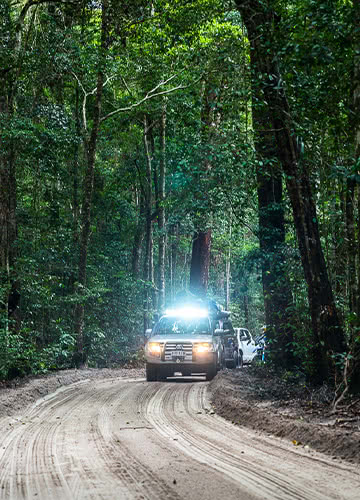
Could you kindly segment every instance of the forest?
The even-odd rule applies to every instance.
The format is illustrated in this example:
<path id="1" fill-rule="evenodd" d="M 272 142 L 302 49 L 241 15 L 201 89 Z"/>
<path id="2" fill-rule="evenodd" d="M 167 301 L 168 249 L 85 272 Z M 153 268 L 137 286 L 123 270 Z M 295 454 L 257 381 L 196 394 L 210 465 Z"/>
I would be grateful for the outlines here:
<path id="1" fill-rule="evenodd" d="M 231 311 L 233 325 L 249 328 L 256 337 L 266 323 L 270 363 L 278 370 L 304 374 L 312 384 L 330 383 L 350 392 L 360 392 L 360 1 L 346 0 L 0 0 L 0 380 L 82 365 L 97 367 L 113 366 L 136 358 L 146 327 L 184 290 L 211 298 Z"/>

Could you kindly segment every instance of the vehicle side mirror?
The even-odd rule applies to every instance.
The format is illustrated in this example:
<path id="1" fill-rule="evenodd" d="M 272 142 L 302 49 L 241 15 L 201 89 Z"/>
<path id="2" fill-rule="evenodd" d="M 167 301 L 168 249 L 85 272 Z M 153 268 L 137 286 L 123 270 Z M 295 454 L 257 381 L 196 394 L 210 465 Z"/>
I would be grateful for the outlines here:
<path id="1" fill-rule="evenodd" d="M 150 338 L 152 334 L 152 329 L 146 329 L 145 332 L 145 336 L 146 338 Z"/>

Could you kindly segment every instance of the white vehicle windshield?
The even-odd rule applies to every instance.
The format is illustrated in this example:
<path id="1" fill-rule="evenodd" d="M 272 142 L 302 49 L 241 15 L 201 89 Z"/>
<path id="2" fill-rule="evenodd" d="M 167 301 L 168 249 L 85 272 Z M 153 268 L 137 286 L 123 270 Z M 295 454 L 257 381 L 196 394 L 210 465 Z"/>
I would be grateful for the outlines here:
<path id="1" fill-rule="evenodd" d="M 154 327 L 153 333 L 159 335 L 189 335 L 210 334 L 211 332 L 209 319 L 201 317 L 202 318 L 188 318 L 166 317 L 162 317 L 158 323 Z"/>

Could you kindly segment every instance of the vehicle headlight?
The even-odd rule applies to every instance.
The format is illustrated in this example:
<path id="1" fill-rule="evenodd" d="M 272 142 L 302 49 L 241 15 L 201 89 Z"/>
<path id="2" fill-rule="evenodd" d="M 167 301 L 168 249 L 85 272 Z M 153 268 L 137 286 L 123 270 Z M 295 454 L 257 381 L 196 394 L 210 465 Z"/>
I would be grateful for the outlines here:
<path id="1" fill-rule="evenodd" d="M 198 354 L 213 352 L 214 352 L 214 347 L 212 343 L 209 343 L 205 342 L 207 343 L 199 343 L 194 345 L 194 352 Z"/>
<path id="2" fill-rule="evenodd" d="M 147 346 L 147 350 L 150 355 L 160 357 L 161 351 L 161 344 L 157 342 L 149 342 Z"/>

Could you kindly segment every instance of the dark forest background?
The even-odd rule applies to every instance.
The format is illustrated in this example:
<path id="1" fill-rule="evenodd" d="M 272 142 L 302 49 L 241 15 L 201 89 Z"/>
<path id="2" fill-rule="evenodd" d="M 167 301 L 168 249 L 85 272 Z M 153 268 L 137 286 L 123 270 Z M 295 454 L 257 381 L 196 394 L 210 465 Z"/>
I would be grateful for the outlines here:
<path id="1" fill-rule="evenodd" d="M 279 370 L 303 373 L 313 383 L 329 382 L 359 391 L 360 325 L 360 2 L 347 0 L 187 0 L 93 0 L 2 0 L 0 6 L 0 379 L 74 366 L 110 366 L 134 359 L 155 314 L 169 305 L 180 291 L 187 290 L 210 297 L 231 311 L 234 326 L 248 327 L 256 337 L 266 323 L 271 363 Z"/>

